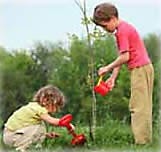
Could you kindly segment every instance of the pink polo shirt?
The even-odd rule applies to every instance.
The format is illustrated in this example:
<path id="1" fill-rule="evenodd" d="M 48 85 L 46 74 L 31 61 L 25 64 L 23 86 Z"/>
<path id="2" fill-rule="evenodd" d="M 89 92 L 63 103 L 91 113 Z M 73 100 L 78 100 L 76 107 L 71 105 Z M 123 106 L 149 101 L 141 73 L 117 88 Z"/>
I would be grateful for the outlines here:
<path id="1" fill-rule="evenodd" d="M 144 44 L 135 28 L 131 25 L 126 22 L 121 20 L 118 26 L 115 34 L 116 38 L 117 45 L 118 47 L 119 53 L 123 53 L 127 51 L 129 52 L 130 56 L 130 58 L 128 62 L 127 63 L 129 69 L 131 69 L 145 65 L 151 63 L 150 58 L 148 56 L 147 51 L 144 45 Z"/>

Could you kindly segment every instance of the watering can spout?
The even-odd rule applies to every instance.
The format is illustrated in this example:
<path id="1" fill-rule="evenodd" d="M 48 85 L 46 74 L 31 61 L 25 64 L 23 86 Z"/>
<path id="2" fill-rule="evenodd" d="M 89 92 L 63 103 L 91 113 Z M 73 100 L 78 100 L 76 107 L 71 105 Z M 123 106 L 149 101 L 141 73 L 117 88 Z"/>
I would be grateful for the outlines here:
<path id="1" fill-rule="evenodd" d="M 77 135 L 74 131 L 73 129 L 72 131 L 72 127 L 70 122 L 71 122 L 73 117 L 72 116 L 71 114 L 66 114 L 66 115 L 62 117 L 59 121 L 59 126 L 61 126 L 66 127 L 69 132 L 69 135 L 70 133 L 73 137 L 72 141 L 71 142 L 72 145 L 83 145 L 86 141 L 86 136 L 85 138 L 84 134 Z"/>

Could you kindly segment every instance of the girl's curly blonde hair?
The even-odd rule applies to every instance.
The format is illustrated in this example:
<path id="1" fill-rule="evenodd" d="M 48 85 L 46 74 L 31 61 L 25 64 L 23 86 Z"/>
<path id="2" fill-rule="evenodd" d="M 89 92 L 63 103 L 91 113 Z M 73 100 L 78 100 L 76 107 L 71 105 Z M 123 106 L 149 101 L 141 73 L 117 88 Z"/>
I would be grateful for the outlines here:
<path id="1" fill-rule="evenodd" d="M 40 105 L 41 103 L 41 98 L 44 97 L 48 100 L 46 101 L 49 102 L 55 105 L 60 107 L 61 109 L 65 104 L 65 97 L 61 91 L 56 87 L 52 85 L 49 85 L 45 86 L 39 89 L 36 93 L 33 98 L 33 101 L 38 102 Z"/>

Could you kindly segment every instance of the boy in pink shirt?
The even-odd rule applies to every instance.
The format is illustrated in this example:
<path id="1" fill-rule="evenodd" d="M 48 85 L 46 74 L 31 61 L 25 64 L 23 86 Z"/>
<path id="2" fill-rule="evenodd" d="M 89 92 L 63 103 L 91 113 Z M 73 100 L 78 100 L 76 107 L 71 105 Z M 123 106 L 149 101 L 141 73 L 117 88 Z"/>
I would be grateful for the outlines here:
<path id="1" fill-rule="evenodd" d="M 135 143 L 138 144 L 144 144 L 152 142 L 152 97 L 153 87 L 154 71 L 151 62 L 144 44 L 135 28 L 131 25 L 124 21 L 119 18 L 118 11 L 116 7 L 112 4 L 108 3 L 103 3 L 96 6 L 94 10 L 93 18 L 93 22 L 97 25 L 103 27 L 107 31 L 111 33 L 115 33 L 116 41 L 118 48 L 119 56 L 111 63 L 103 67 L 98 70 L 98 75 L 102 75 L 108 72 L 112 71 L 112 75 L 106 82 L 110 84 L 113 89 L 115 82 L 122 64 L 127 64 L 129 71 L 130 69 L 131 85 L 131 96 L 130 100 L 129 107 L 131 114 L 131 122 L 132 130 L 134 135 Z"/>

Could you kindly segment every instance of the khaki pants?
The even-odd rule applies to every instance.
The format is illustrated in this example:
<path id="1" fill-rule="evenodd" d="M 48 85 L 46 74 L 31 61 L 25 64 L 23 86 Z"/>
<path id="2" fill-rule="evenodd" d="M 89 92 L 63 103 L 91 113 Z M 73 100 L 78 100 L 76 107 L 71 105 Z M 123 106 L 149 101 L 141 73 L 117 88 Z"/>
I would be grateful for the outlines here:
<path id="1" fill-rule="evenodd" d="M 16 150 L 25 151 L 25 149 L 27 149 L 30 145 L 34 143 L 41 142 L 45 139 L 45 134 L 46 132 L 45 125 L 43 124 L 39 125 L 34 125 L 30 126 L 20 129 L 19 129 L 15 131 L 10 131 L 6 128 L 4 129 L 3 140 L 5 144 L 16 148 Z"/>
<path id="2" fill-rule="evenodd" d="M 131 114 L 131 122 L 132 130 L 134 135 L 135 143 L 138 144 L 143 144 L 150 143 L 152 140 L 152 98 L 153 86 L 154 72 L 152 64 L 150 64 L 137 68 L 133 69 L 131 72 L 131 97 L 129 107 Z"/>

